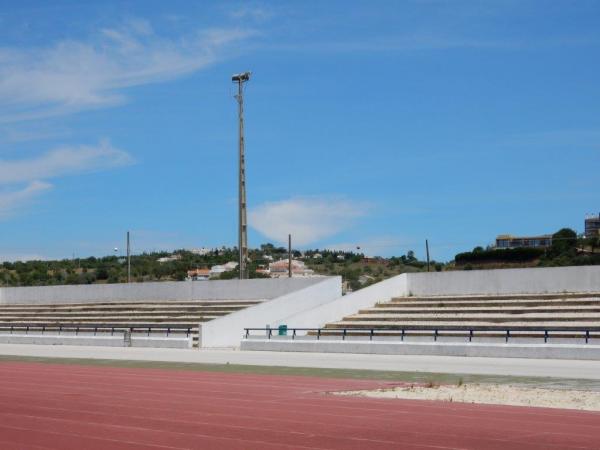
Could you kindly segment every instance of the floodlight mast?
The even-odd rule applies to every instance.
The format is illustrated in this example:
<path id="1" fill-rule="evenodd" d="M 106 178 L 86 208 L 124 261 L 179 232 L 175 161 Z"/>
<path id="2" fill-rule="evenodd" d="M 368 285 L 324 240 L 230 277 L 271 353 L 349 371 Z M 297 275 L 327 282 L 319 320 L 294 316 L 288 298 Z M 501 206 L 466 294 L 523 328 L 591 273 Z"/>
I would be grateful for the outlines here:
<path id="1" fill-rule="evenodd" d="M 244 279 L 248 278 L 247 264 L 248 258 L 247 230 L 246 207 L 246 191 L 245 168 L 245 154 L 244 131 L 243 104 L 243 84 L 250 80 L 250 72 L 244 72 L 232 76 L 232 82 L 238 83 L 238 92 L 235 97 L 238 103 L 238 107 L 239 125 L 238 129 L 239 133 L 239 193 L 239 228 L 238 232 L 239 268 L 239 279 Z"/>

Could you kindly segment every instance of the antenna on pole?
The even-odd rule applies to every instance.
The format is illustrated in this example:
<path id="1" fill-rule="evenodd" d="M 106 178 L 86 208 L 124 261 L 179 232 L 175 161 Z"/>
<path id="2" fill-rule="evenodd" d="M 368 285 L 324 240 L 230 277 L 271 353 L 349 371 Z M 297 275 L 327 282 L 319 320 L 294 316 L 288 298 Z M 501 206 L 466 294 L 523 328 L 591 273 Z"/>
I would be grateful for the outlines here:
<path id="1" fill-rule="evenodd" d="M 243 84 L 250 80 L 250 72 L 245 72 L 232 76 L 232 82 L 238 84 L 238 92 L 235 97 L 238 103 L 238 110 L 239 122 L 238 126 L 239 136 L 239 210 L 238 251 L 239 249 L 239 279 L 244 279 L 248 278 L 247 267 L 248 254 L 247 237 L 246 202 L 245 160 L 244 131 L 243 106 Z"/>

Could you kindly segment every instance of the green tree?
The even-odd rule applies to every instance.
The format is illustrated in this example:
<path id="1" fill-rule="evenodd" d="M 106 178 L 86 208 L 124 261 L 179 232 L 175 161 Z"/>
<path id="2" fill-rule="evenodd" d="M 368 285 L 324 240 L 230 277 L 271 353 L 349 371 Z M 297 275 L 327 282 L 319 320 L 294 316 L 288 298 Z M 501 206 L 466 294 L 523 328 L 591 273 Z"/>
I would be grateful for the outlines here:
<path id="1" fill-rule="evenodd" d="M 577 235 L 575 231 L 568 228 L 564 228 L 553 234 L 552 239 L 552 245 L 549 252 L 549 256 L 554 258 L 560 256 L 574 256 L 576 252 L 577 239 Z"/>

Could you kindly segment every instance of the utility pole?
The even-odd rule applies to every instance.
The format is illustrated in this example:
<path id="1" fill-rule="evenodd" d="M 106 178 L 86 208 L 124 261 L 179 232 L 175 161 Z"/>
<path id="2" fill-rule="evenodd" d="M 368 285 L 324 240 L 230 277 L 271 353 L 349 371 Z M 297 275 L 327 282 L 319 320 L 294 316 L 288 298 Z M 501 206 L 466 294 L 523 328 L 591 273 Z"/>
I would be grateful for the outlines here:
<path id="1" fill-rule="evenodd" d="M 131 283 L 131 264 L 130 243 L 130 233 L 131 232 L 127 231 L 126 245 L 127 249 L 127 283 Z"/>
<path id="2" fill-rule="evenodd" d="M 426 248 L 427 266 L 427 272 L 431 271 L 430 270 L 430 259 L 429 250 L 428 241 L 426 238 Z"/>
<path id="3" fill-rule="evenodd" d="M 250 72 L 245 72 L 231 76 L 233 82 L 238 84 L 238 92 L 235 97 L 238 103 L 239 126 L 238 124 L 239 139 L 239 212 L 238 248 L 239 252 L 239 279 L 244 279 L 248 278 L 247 267 L 248 254 L 247 237 L 246 202 L 245 158 L 244 133 L 243 104 L 243 84 L 250 80 Z"/>
<path id="4" fill-rule="evenodd" d="M 288 237 L 288 275 L 291 279 L 292 275 L 292 259 L 291 240 L 291 234 L 289 234 Z"/>

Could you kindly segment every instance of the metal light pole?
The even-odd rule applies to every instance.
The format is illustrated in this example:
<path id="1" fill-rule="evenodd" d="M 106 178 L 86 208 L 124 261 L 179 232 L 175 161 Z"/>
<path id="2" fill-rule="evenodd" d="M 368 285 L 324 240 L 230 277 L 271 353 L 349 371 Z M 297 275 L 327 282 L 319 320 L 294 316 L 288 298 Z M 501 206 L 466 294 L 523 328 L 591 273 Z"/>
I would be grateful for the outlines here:
<path id="1" fill-rule="evenodd" d="M 130 283 L 131 281 L 131 263 L 130 242 L 130 233 L 131 232 L 127 231 L 127 243 L 126 241 L 127 247 L 127 282 Z"/>
<path id="2" fill-rule="evenodd" d="M 235 97 L 238 103 L 239 127 L 239 229 L 238 238 L 239 260 L 239 279 L 244 279 L 248 278 L 247 267 L 248 254 L 247 237 L 246 202 L 245 160 L 244 135 L 243 102 L 243 84 L 250 80 L 250 72 L 245 72 L 231 76 L 233 82 L 238 84 L 238 92 Z"/>
<path id="3" fill-rule="evenodd" d="M 291 238 L 291 234 L 289 234 L 288 237 L 288 275 L 291 279 L 292 275 L 292 253 Z"/>

